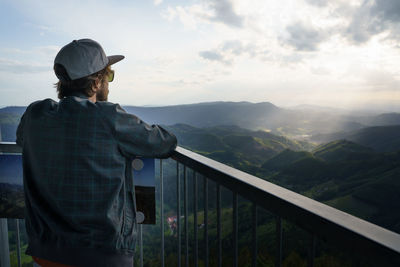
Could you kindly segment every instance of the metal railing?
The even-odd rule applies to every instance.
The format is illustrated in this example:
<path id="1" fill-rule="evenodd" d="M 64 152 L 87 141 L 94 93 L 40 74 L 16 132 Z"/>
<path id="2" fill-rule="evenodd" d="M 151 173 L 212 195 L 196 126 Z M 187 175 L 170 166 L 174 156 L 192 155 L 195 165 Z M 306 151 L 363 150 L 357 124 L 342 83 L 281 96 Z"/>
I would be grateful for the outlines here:
<path id="1" fill-rule="evenodd" d="M 356 258 L 363 258 L 371 262 L 375 262 L 380 266 L 400 266 L 400 235 L 341 211 L 251 175 L 185 149 L 178 147 L 173 158 L 179 164 L 183 164 L 185 169 L 190 168 L 204 177 L 205 182 L 209 179 L 216 182 L 217 200 L 217 220 L 218 266 L 222 266 L 221 259 L 221 205 L 220 196 L 221 185 L 232 191 L 233 197 L 233 249 L 232 253 L 233 265 L 237 267 L 238 259 L 238 212 L 237 197 L 240 195 L 252 202 L 252 266 L 257 266 L 257 206 L 276 214 L 276 266 L 282 266 L 282 256 L 283 236 L 282 219 L 290 221 L 308 232 L 311 240 L 309 249 L 308 266 L 313 266 L 315 255 L 317 238 L 324 240 Z M 207 228 L 207 220 L 203 221 Z M 205 200 L 208 193 L 205 191 Z"/>
<path id="2" fill-rule="evenodd" d="M 258 245 L 261 240 L 258 239 L 258 215 L 260 208 L 275 214 L 275 266 L 282 266 L 284 241 L 283 234 L 284 230 L 283 221 L 288 221 L 305 230 L 309 236 L 309 244 L 307 262 L 308 266 L 314 266 L 318 239 L 323 241 L 347 253 L 352 259 L 355 266 L 358 258 L 375 266 L 400 266 L 400 235 L 336 209 L 251 175 L 180 147 L 178 147 L 172 158 L 176 163 L 176 205 L 177 227 L 176 232 L 177 266 L 199 266 L 198 207 L 198 180 L 201 175 L 203 179 L 203 220 L 204 227 L 203 246 L 204 254 L 202 260 L 205 266 L 210 266 L 209 213 L 209 188 L 210 182 L 215 183 L 216 204 L 216 240 L 211 240 L 216 243 L 217 252 L 214 261 L 217 266 L 228 266 L 223 264 L 221 187 L 232 191 L 232 245 L 231 256 L 233 266 L 238 266 L 239 259 L 238 246 L 238 229 L 239 219 L 238 196 L 242 197 L 251 202 L 251 266 L 258 266 Z M 160 174 L 159 196 L 160 218 L 160 256 L 161 266 L 165 266 L 165 246 L 164 183 L 164 160 L 160 160 L 159 168 Z M 192 173 L 193 195 L 193 241 L 191 255 L 189 251 L 189 221 L 188 207 L 189 203 L 188 176 L 189 169 Z M 20 148 L 11 143 L 0 143 L 0 152 L 20 153 Z M 140 224 L 139 229 L 139 265 L 143 267 L 143 230 Z M 182 199 L 184 224 L 181 223 Z M 183 196 L 181 196 L 181 183 L 183 179 Z M 182 240 L 182 227 L 184 231 L 184 239 Z M 182 252 L 182 241 L 184 241 L 184 248 Z M 193 260 L 189 262 L 191 256 Z"/>

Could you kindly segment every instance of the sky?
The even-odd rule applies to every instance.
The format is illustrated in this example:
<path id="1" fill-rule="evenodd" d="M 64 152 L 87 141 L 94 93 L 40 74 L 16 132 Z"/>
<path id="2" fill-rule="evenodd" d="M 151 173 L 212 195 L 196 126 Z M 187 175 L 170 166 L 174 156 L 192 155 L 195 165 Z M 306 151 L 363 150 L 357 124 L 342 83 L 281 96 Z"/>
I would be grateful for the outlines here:
<path id="1" fill-rule="evenodd" d="M 109 101 L 125 105 L 148 106 L 159 106 L 217 101 L 235 101 L 270 102 L 276 105 L 286 107 L 304 104 L 345 108 L 365 108 L 400 111 L 400 1 L 396 0 L 201 0 L 170 1 L 166 0 L 71 1 L 44 0 L 38 1 L 16 0 L 0 0 L 0 107 L 15 105 L 27 105 L 34 101 L 46 98 L 57 99 L 54 83 L 58 81 L 52 69 L 55 56 L 63 46 L 76 39 L 88 38 L 98 41 L 108 55 L 122 54 L 126 59 L 114 65 L 115 79 L 110 85 Z"/>

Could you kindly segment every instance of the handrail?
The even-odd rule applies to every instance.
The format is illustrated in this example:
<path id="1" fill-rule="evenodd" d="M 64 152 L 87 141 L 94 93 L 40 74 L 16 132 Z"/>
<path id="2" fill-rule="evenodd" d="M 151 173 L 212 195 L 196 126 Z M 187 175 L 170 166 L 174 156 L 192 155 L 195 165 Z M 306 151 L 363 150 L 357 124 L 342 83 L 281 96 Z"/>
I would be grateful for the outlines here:
<path id="1" fill-rule="evenodd" d="M 13 153 L 22 153 L 22 148 L 19 146 L 14 142 L 0 142 L 0 152 Z"/>
<path id="2" fill-rule="evenodd" d="M 171 157 L 179 162 L 200 173 L 233 191 L 238 193 L 247 199 L 268 210 L 279 216 L 295 223 L 306 230 L 329 242 L 332 242 L 342 248 L 346 249 L 351 254 L 352 252 L 379 261 L 379 263 L 400 264 L 400 235 L 396 233 L 336 209 L 319 202 L 236 169 L 180 147 L 177 147 L 175 154 Z"/>
<path id="3" fill-rule="evenodd" d="M 336 209 L 269 182 L 183 148 L 178 146 L 171 158 L 188 167 L 240 195 L 278 216 L 293 222 L 302 228 L 328 242 L 336 245 L 351 254 L 360 255 L 371 260 L 390 265 L 400 266 L 400 235 L 396 233 Z M 0 152 L 21 153 L 22 149 L 13 143 L 0 142 Z"/>

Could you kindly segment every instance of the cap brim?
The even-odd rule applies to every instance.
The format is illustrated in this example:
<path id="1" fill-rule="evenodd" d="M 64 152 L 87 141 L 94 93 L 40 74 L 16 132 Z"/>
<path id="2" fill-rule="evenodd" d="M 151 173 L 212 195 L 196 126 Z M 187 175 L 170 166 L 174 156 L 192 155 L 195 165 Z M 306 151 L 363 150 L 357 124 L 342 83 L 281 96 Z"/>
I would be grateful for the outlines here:
<path id="1" fill-rule="evenodd" d="M 111 65 L 116 63 L 120 61 L 125 58 L 124 56 L 120 55 L 115 55 L 111 56 L 106 57 L 109 59 L 109 63 L 106 65 Z"/>

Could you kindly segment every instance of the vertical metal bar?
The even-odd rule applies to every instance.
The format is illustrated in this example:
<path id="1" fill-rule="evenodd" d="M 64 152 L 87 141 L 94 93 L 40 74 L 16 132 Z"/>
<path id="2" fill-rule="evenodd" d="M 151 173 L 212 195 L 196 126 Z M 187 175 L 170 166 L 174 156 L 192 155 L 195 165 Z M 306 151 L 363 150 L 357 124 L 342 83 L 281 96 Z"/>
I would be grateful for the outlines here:
<path id="1" fill-rule="evenodd" d="M 7 218 L 0 218 L 0 266 L 3 267 L 10 267 L 10 259 L 9 255 L 10 255 L 9 249 L 8 234 L 8 229 Z"/>
<path id="2" fill-rule="evenodd" d="M 276 238 L 277 246 L 276 265 L 277 267 L 281 267 L 282 265 L 282 239 L 283 235 L 282 226 L 282 221 L 281 217 L 277 217 L 276 220 Z"/>
<path id="3" fill-rule="evenodd" d="M 10 267 L 10 259 L 9 254 L 10 256 L 9 248 L 8 233 L 8 229 L 7 218 L 0 218 L 0 266 L 3 267 Z M 1 127 L 0 130 L 0 141 L 2 141 Z"/>
<path id="4" fill-rule="evenodd" d="M 19 219 L 15 219 L 16 227 L 16 239 L 17 237 L 16 243 L 17 253 L 17 257 L 18 267 L 21 267 L 21 261 L 20 244 L 20 232 L 19 223 Z"/>
<path id="5" fill-rule="evenodd" d="M 196 172 L 193 173 L 194 185 L 194 238 L 195 242 L 194 247 L 194 253 L 195 267 L 198 267 L 198 229 L 197 210 L 198 193 L 197 190 L 198 185 L 197 182 L 197 176 Z"/>
<path id="6" fill-rule="evenodd" d="M 184 166 L 184 208 L 185 228 L 185 266 L 188 267 L 189 265 L 189 244 L 188 225 L 188 205 L 187 178 L 187 172 L 185 164 Z"/>
<path id="7" fill-rule="evenodd" d="M 139 236 L 140 252 L 140 267 L 143 267 L 143 234 L 142 236 L 143 230 L 143 225 L 141 224 L 139 224 Z"/>
<path id="8" fill-rule="evenodd" d="M 217 204 L 217 237 L 218 255 L 218 266 L 221 267 L 222 265 L 222 251 L 221 232 L 221 190 L 220 185 L 221 184 L 217 183 L 217 189 L 216 187 L 217 193 L 217 200 L 216 198 Z"/>
<path id="9" fill-rule="evenodd" d="M 209 257 L 208 238 L 208 180 L 205 176 L 204 178 L 204 224 L 205 232 L 204 230 L 205 254 L 205 266 L 208 267 L 209 263 Z"/>
<path id="10" fill-rule="evenodd" d="M 252 267 L 256 267 L 257 265 L 257 242 L 257 206 L 255 202 L 253 202 L 252 209 Z"/>
<path id="11" fill-rule="evenodd" d="M 181 265 L 181 238 L 180 219 L 180 179 L 179 166 L 179 162 L 177 162 L 177 228 L 178 246 L 178 267 L 182 266 Z"/>
<path id="12" fill-rule="evenodd" d="M 164 221 L 163 202 L 163 172 L 162 159 L 160 159 L 160 206 L 160 213 L 161 220 L 160 218 L 161 232 L 161 266 L 164 267 Z"/>
<path id="13" fill-rule="evenodd" d="M 309 249 L 308 266 L 309 267 L 313 267 L 314 265 L 315 253 L 317 238 L 315 234 L 312 234 L 312 240 L 311 245 Z"/>
<path id="14" fill-rule="evenodd" d="M 233 192 L 233 241 L 234 245 L 233 256 L 233 266 L 236 267 L 238 266 L 238 196 L 236 192 Z"/>

